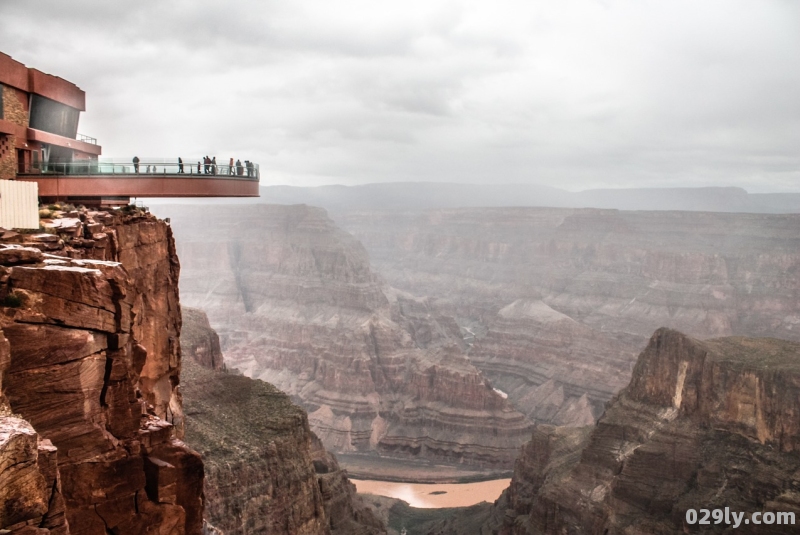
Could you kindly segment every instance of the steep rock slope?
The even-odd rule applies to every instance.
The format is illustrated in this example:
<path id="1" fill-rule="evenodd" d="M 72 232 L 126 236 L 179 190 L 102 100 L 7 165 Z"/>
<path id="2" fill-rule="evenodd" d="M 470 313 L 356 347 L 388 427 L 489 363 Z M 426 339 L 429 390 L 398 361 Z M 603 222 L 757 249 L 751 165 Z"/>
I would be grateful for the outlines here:
<path id="1" fill-rule="evenodd" d="M 385 533 L 382 524 L 364 504 L 333 455 L 326 451 L 319 440 L 309 429 L 306 414 L 270 385 L 244 377 L 234 377 L 220 371 L 225 369 L 217 335 L 202 310 L 182 307 L 183 323 L 181 342 L 185 357 L 182 386 L 187 414 L 188 442 L 201 448 L 208 471 L 205 483 L 208 519 L 227 534 L 294 533 L 303 530 L 313 533 L 322 533 L 364 535 Z"/>
<path id="2" fill-rule="evenodd" d="M 334 211 L 333 218 L 364 244 L 376 269 L 394 288 L 428 297 L 432 310 L 456 318 L 473 344 L 468 357 L 499 388 L 507 393 L 514 406 L 539 422 L 578 425 L 598 416 L 605 401 L 629 379 L 635 356 L 655 329 L 665 325 L 699 337 L 739 335 L 800 339 L 800 215 L 771 215 L 674 212 L 622 212 L 611 210 L 506 207 L 417 211 Z"/>
<path id="3" fill-rule="evenodd" d="M 607 534 L 635 533 L 668 534 L 698 530 L 716 534 L 732 530 L 733 516 L 727 524 L 687 525 L 687 509 L 728 509 L 734 513 L 787 512 L 800 519 L 800 419 L 800 344 L 773 339 L 732 337 L 700 341 L 668 329 L 657 330 L 638 360 L 630 384 L 617 396 L 587 438 L 580 429 L 538 428 L 516 463 L 513 483 L 490 517 L 502 525 L 494 532 L 520 534 L 536 533 Z M 797 526 L 757 524 L 742 521 L 735 533 L 791 533 Z M 452 526 L 438 533 L 453 533 Z"/>
<path id="4" fill-rule="evenodd" d="M 0 485 L 13 496 L 0 514 L 0 527 L 15 533 L 99 534 L 116 533 L 200 534 L 202 527 L 202 495 L 203 467 L 199 456 L 182 442 L 183 417 L 179 390 L 180 352 L 178 337 L 181 323 L 177 286 L 179 268 L 169 227 L 151 215 L 136 211 L 111 213 L 81 211 L 43 222 L 59 234 L 23 235 L 4 231 L 4 245 L 0 245 L 0 316 L 0 379 L 6 416 L 0 415 Z"/>
<path id="5" fill-rule="evenodd" d="M 323 210 L 304 206 L 213 207 L 213 224 L 206 224 L 211 208 L 178 206 L 169 208 L 183 261 L 182 300 L 205 311 L 220 337 L 227 364 L 252 377 L 264 380 L 293 396 L 308 410 L 311 426 L 328 448 L 338 451 L 378 451 L 386 453 L 420 455 L 491 466 L 509 466 L 528 433 L 530 423 L 490 387 L 478 370 L 467 361 L 456 323 L 430 310 L 426 301 L 388 289 L 370 269 L 367 254 L 358 242 L 334 225 Z"/>

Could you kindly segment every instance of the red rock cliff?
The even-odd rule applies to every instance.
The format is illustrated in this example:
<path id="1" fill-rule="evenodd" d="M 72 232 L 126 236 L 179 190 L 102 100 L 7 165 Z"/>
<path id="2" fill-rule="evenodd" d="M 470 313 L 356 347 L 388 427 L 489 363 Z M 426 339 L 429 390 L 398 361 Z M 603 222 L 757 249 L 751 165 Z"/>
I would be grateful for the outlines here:
<path id="1" fill-rule="evenodd" d="M 179 386 L 181 320 L 177 287 L 179 267 L 169 226 L 149 214 L 136 211 L 110 213 L 82 211 L 43 221 L 56 234 L 24 235 L 4 232 L 5 245 L 0 245 L 0 350 L 0 383 L 7 416 L 0 416 L 0 497 L 5 505 L 0 511 L 0 527 L 15 533 L 99 534 L 118 533 L 201 534 L 203 465 L 200 457 L 183 443 L 183 416 Z"/>

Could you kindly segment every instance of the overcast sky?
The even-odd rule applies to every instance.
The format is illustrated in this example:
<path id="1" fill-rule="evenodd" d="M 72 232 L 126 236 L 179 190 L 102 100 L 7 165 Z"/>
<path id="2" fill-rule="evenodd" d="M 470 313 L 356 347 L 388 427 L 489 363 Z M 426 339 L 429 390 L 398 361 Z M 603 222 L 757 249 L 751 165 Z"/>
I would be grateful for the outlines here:
<path id="1" fill-rule="evenodd" d="M 597 187 L 740 186 L 750 191 L 800 191 L 800 3 L 794 0 L 468 1 L 407 0 L 399 2 L 308 0 L 239 2 L 199 0 L 82 1 L 0 1 L 0 50 L 29 66 L 66 78 L 87 91 L 87 112 L 82 116 L 79 132 L 98 138 L 106 157 L 216 157 L 224 163 L 232 156 L 261 163 L 263 184 L 321 185 L 397 181 L 434 181 L 488 183 L 529 182 L 575 190 Z"/>

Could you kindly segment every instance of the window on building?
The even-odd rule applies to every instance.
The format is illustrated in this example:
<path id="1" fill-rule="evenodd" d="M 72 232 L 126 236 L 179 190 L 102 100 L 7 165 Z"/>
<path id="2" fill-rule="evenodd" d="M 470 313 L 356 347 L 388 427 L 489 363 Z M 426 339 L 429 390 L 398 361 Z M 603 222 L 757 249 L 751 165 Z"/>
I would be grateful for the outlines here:
<path id="1" fill-rule="evenodd" d="M 0 119 L 4 119 L 4 101 L 3 99 L 4 87 L 1 83 L 0 86 Z"/>
<path id="2" fill-rule="evenodd" d="M 79 115 L 79 110 L 52 100 L 37 94 L 33 94 L 31 100 L 30 119 L 29 126 L 35 129 L 70 138 L 75 139 L 77 135 L 77 131 Z"/>

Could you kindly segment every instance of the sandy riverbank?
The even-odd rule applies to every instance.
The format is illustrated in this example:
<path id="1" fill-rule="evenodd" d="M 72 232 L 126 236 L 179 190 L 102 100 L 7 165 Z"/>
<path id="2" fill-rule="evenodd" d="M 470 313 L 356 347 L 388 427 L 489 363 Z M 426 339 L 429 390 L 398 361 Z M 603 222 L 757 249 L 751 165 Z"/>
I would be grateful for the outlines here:
<path id="1" fill-rule="evenodd" d="M 434 484 L 399 483 L 395 482 L 350 479 L 356 485 L 358 493 L 374 494 L 382 496 L 387 496 L 405 501 L 411 506 L 417 508 L 442 508 L 470 506 L 484 501 L 493 502 L 498 498 L 504 489 L 508 487 L 511 479 L 502 479 L 479 482 L 455 484 L 438 483 Z"/>

